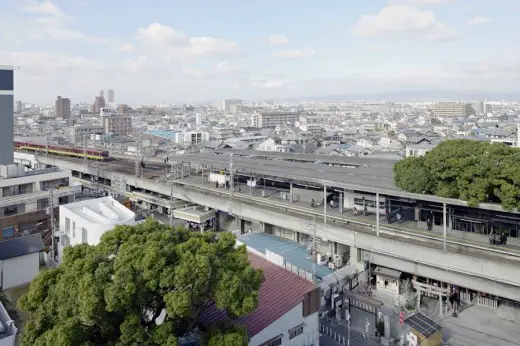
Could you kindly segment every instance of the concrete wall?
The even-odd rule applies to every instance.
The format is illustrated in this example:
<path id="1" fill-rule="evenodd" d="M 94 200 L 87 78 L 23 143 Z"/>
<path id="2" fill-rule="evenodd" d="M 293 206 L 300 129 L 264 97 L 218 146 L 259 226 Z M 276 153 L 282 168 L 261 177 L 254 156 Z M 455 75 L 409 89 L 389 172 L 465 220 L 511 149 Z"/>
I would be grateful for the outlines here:
<path id="1" fill-rule="evenodd" d="M 0 95 L 0 117 L 1 121 L 0 132 L 0 164 L 6 165 L 14 163 L 13 145 L 13 141 L 14 137 L 13 133 L 14 125 L 14 100 L 13 95 Z M 4 72 L 2 69 L 0 72 Z"/>
<path id="2" fill-rule="evenodd" d="M 39 252 L 27 255 L 1 261 L 0 262 L 0 271 L 3 278 L 2 289 L 6 289 L 29 283 L 35 278 L 39 271 Z"/>
<path id="3" fill-rule="evenodd" d="M 322 190 L 319 191 L 297 187 L 293 187 L 292 191 L 293 193 L 293 201 L 296 201 L 312 203 L 311 202 L 313 198 L 316 203 L 322 202 L 320 201 L 322 200 L 324 195 Z"/>
<path id="4" fill-rule="evenodd" d="M 17 329 L 13 322 L 11 317 L 8 314 L 1 302 L 0 303 L 0 323 L 3 323 L 4 328 L 8 329 L 6 331 L 6 335 L 8 336 L 2 337 L 0 339 L 0 346 L 14 346 L 15 344 L 15 340 L 17 332 Z M 9 322 L 7 321 L 11 321 L 11 326 L 7 328 L 6 327 L 6 322 Z"/>
<path id="5" fill-rule="evenodd" d="M 308 316 L 304 319 L 303 314 L 303 303 L 300 303 L 285 314 L 260 332 L 251 338 L 249 345 L 253 346 L 257 346 L 283 333 L 282 345 L 303 345 L 310 344 L 319 345 L 319 321 L 317 312 Z M 303 334 L 289 340 L 289 330 L 302 324 L 304 325 Z"/>

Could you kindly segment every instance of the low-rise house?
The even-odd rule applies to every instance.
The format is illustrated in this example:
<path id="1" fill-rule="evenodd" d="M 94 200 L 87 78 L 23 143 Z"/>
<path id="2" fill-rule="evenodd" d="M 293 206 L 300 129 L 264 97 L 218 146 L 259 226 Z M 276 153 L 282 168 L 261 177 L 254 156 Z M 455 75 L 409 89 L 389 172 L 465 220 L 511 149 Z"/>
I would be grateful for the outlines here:
<path id="1" fill-rule="evenodd" d="M 245 326 L 250 340 L 249 345 L 253 346 L 298 345 L 319 345 L 319 326 L 320 288 L 310 281 L 291 272 L 258 255 L 248 252 L 249 263 L 255 268 L 263 270 L 264 280 L 258 294 L 258 305 L 257 309 L 245 316 L 238 318 L 235 323 Z M 205 327 L 228 318 L 226 311 L 217 309 L 215 305 L 210 305 L 201 315 L 201 323 Z"/>
<path id="2" fill-rule="evenodd" d="M 41 234 L 34 234 L 26 236 L 20 237 L 5 241 L 0 242 L 0 289 L 6 289 L 30 283 L 38 274 L 40 266 L 40 252 L 45 249 Z"/>

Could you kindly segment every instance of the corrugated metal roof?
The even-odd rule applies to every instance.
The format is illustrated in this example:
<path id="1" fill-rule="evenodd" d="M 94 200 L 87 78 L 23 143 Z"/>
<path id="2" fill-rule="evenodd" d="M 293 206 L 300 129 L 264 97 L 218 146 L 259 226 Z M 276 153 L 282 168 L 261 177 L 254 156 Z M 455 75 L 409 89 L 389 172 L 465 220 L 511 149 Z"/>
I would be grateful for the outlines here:
<path id="1" fill-rule="evenodd" d="M 26 255 L 31 253 L 43 251 L 45 247 L 40 233 L 37 234 L 34 234 L 0 242 L 0 260 L 5 260 Z"/>
<path id="2" fill-rule="evenodd" d="M 264 280 L 259 292 L 258 303 L 258 308 L 249 314 L 238 319 L 234 322 L 247 326 L 249 338 L 254 336 L 281 317 L 304 299 L 304 295 L 317 287 L 315 284 L 259 256 L 249 252 L 248 255 L 250 264 L 255 268 L 263 270 Z M 227 314 L 222 310 L 218 310 L 214 304 L 209 307 L 201 314 L 200 319 L 202 325 L 206 327 L 225 318 Z"/>

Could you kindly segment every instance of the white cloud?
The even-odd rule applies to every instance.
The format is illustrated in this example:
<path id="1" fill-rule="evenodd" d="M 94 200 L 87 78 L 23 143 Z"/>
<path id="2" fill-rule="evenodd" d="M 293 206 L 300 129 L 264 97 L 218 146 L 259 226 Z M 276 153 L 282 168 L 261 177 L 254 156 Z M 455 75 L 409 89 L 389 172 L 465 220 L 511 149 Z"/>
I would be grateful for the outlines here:
<path id="1" fill-rule="evenodd" d="M 316 53 L 314 49 L 299 50 L 295 49 L 286 49 L 288 50 L 284 50 L 276 51 L 274 54 L 275 57 L 281 59 L 298 59 L 306 57 L 308 57 L 316 55 Z"/>
<path id="2" fill-rule="evenodd" d="M 269 37 L 268 41 L 270 45 L 284 45 L 288 43 L 289 43 L 289 39 L 285 36 L 276 34 L 274 34 Z"/>
<path id="3" fill-rule="evenodd" d="M 266 80 L 262 80 L 254 81 L 254 80 L 250 83 L 255 87 L 263 89 L 281 89 L 285 87 L 283 83 L 279 81 L 275 80 L 270 80 L 264 81 Z"/>
<path id="4" fill-rule="evenodd" d="M 424 6 L 439 5 L 451 2 L 454 0 L 407 0 L 406 2 L 413 5 L 420 6 Z"/>
<path id="5" fill-rule="evenodd" d="M 67 17 L 61 10 L 60 8 L 50 1 L 43 1 L 45 2 L 38 3 L 34 3 L 27 5 L 23 6 L 22 9 L 23 10 L 27 12 L 42 15 L 48 15 L 56 17 Z"/>
<path id="6" fill-rule="evenodd" d="M 484 25 L 491 23 L 492 21 L 490 18 L 486 17 L 478 16 L 474 16 L 476 17 L 469 18 L 467 21 L 467 25 L 471 26 L 475 26 Z"/>
<path id="7" fill-rule="evenodd" d="M 197 56 L 227 54 L 232 54 L 237 52 L 238 48 L 237 44 L 234 42 L 207 36 L 205 37 L 189 37 L 182 32 L 168 26 L 157 23 L 153 23 L 147 27 L 138 30 L 137 38 L 143 44 L 159 51 L 171 58 L 174 58 Z"/>
<path id="8" fill-rule="evenodd" d="M 380 12 L 374 15 L 364 15 L 352 28 L 352 33 L 357 36 L 366 37 L 374 37 L 389 34 L 398 34 L 418 37 L 422 39 L 434 41 L 454 39 L 457 35 L 456 31 L 444 23 L 436 19 L 433 13 L 429 11 L 423 11 L 407 5 L 389 5 L 380 10 Z"/>

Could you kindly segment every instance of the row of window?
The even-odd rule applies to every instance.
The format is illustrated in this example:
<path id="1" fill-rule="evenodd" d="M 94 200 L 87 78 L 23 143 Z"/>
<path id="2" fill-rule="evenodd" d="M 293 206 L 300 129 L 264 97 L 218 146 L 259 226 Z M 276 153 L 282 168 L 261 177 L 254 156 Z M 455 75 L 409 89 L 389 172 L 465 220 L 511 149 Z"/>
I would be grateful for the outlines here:
<path id="1" fill-rule="evenodd" d="M 289 340 L 290 340 L 302 334 L 303 334 L 304 323 L 300 325 L 293 328 L 288 331 L 289 336 Z M 276 337 L 260 345 L 261 346 L 278 346 L 282 345 L 283 335 L 284 334 L 281 334 Z"/>

